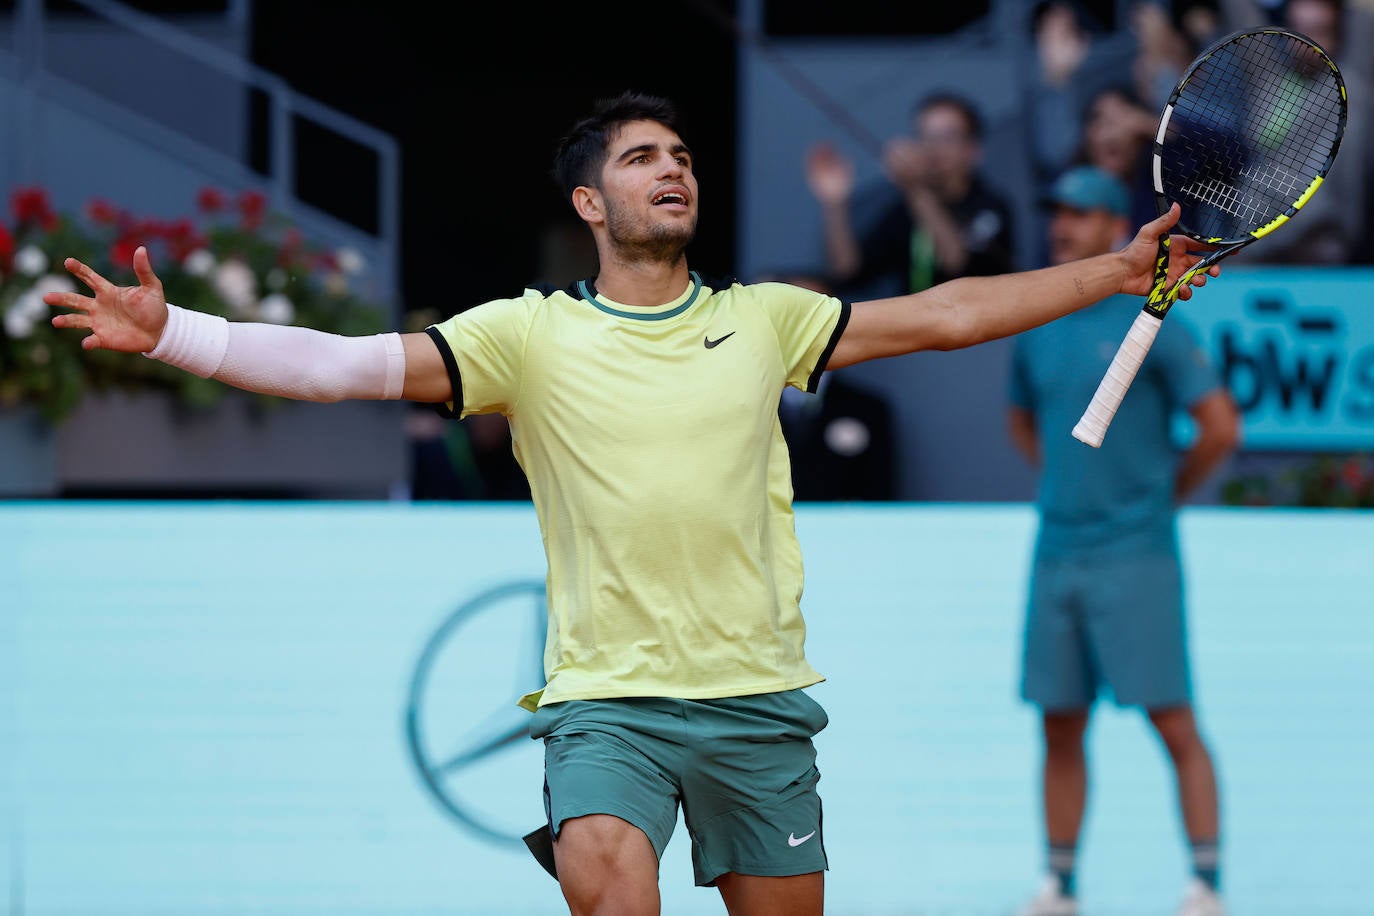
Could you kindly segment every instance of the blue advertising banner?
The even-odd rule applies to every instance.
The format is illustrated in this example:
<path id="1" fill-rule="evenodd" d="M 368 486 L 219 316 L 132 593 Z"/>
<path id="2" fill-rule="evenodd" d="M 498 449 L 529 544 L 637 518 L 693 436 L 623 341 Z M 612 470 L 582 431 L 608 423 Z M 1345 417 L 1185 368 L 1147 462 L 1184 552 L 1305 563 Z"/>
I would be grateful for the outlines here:
<path id="1" fill-rule="evenodd" d="M 1298 451 L 1362 450 L 1374 447 L 1374 269 L 1224 267 L 1222 277 L 1175 310 L 1196 326 L 1244 414 L 1244 448 L 1251 450 Z"/>

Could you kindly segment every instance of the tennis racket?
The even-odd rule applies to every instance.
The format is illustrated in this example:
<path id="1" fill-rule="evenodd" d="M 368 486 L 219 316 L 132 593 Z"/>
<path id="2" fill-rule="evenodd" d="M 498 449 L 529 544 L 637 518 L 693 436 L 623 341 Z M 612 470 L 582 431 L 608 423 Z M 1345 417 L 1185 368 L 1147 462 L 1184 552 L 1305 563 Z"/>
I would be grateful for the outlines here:
<path id="1" fill-rule="evenodd" d="M 1153 148 L 1153 181 L 1158 211 L 1162 215 L 1176 201 L 1182 210 L 1174 231 L 1215 247 L 1171 285 L 1167 281 L 1170 252 L 1170 235 L 1160 236 L 1153 287 L 1072 435 L 1090 446 L 1098 447 L 1180 290 L 1213 265 L 1286 224 L 1317 191 L 1335 159 L 1347 118 L 1346 88 L 1338 67 L 1318 45 L 1300 34 L 1274 27 L 1234 32 L 1211 45 L 1187 68 L 1163 109 Z"/>

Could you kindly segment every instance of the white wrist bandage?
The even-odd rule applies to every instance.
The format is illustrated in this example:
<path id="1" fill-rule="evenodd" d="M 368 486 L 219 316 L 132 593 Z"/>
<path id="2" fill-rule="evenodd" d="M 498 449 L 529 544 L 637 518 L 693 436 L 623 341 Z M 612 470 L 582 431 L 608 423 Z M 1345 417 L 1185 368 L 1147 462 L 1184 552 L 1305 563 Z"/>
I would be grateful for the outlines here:
<path id="1" fill-rule="evenodd" d="M 328 402 L 350 399 L 389 400 L 401 398 L 405 373 L 405 357 L 400 335 L 395 332 L 364 337 L 345 337 L 306 328 L 230 321 L 169 305 L 168 323 L 156 348 L 146 355 L 205 377 L 211 377 L 244 390 L 301 400 Z"/>
<path id="2" fill-rule="evenodd" d="M 217 370 L 224 357 L 228 341 L 228 321 L 221 317 L 184 309 L 168 303 L 167 321 L 155 347 L 144 355 L 190 372 L 203 378 L 208 378 Z"/>

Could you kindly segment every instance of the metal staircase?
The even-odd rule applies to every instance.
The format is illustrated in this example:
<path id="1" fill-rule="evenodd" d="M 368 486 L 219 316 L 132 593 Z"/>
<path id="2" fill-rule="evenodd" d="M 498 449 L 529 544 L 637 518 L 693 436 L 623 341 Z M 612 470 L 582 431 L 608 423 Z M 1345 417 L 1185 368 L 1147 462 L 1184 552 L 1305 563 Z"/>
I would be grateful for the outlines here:
<path id="1" fill-rule="evenodd" d="M 0 190 L 33 185 L 45 187 L 57 208 L 72 211 L 98 196 L 141 213 L 172 216 L 191 214 L 197 190 L 208 185 L 234 190 L 259 190 L 312 240 L 327 246 L 349 246 L 363 253 L 368 265 L 365 295 L 398 311 L 400 151 L 395 138 L 299 92 L 247 59 L 248 1 L 228 0 L 223 13 L 161 18 L 110 0 L 66 0 L 58 9 L 43 0 L 17 0 L 9 15 L 0 14 L 0 114 L 9 128 L 0 133 Z M 298 138 L 304 130 L 352 149 L 353 157 L 375 164 L 372 180 L 346 190 L 362 197 L 349 211 L 368 212 L 370 225 L 357 225 L 300 197 L 295 176 L 323 164 L 306 161 Z"/>

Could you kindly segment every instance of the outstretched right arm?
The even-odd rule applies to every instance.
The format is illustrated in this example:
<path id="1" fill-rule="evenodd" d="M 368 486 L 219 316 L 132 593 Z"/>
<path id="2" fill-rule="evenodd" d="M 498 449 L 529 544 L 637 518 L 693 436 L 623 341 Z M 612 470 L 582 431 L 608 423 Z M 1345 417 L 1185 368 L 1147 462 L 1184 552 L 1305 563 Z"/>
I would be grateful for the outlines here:
<path id="1" fill-rule="evenodd" d="M 120 288 L 74 257 L 65 261 L 66 268 L 93 291 L 93 296 L 54 291 L 43 296 L 47 304 L 72 310 L 52 317 L 54 327 L 89 330 L 82 348 L 142 353 L 183 369 L 249 391 L 295 399 L 317 401 L 406 399 L 431 403 L 450 401 L 453 387 L 440 354 L 428 335 L 391 333 L 360 337 L 345 337 L 304 328 L 245 322 L 229 322 L 217 316 L 185 310 L 166 302 L 162 285 L 152 268 L 146 248 L 139 247 L 132 258 L 138 286 Z"/>

